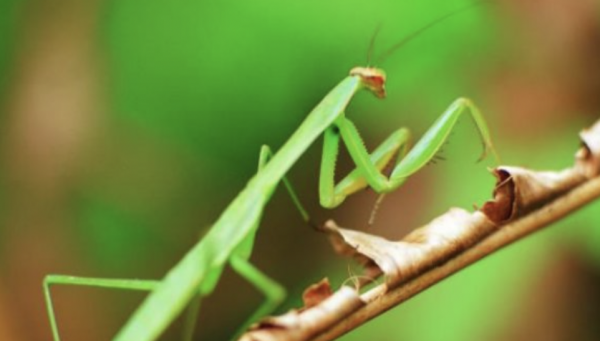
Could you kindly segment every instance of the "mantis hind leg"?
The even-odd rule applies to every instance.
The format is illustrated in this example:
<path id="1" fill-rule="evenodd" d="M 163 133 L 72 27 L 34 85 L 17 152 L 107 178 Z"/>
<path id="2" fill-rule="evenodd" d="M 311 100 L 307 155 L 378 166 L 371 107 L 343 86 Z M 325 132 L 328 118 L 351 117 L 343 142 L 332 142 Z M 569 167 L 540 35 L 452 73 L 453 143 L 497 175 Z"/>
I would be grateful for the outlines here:
<path id="1" fill-rule="evenodd" d="M 342 116 L 335 122 L 335 126 L 326 131 L 321 176 L 321 201 L 325 207 L 334 207 L 342 203 L 346 196 L 354 192 L 345 189 L 343 180 L 338 186 L 334 186 L 334 166 L 340 138 L 344 141 L 349 153 L 357 168 L 356 184 L 360 184 L 355 191 L 368 185 L 379 193 L 386 193 L 394 190 L 404 183 L 408 177 L 424 167 L 436 154 L 446 141 L 451 131 L 462 114 L 468 111 L 476 125 L 484 148 L 480 161 L 490 152 L 498 159 L 492 144 L 488 128 L 481 114 L 474 104 L 468 99 L 460 98 L 453 103 L 404 157 L 399 159 L 389 177 L 381 173 L 383 166 L 377 162 L 376 153 L 391 139 L 390 146 L 394 147 L 392 135 L 370 156 L 367 151 L 355 125 L 348 119 Z M 395 153 L 390 148 L 387 153 L 382 153 L 380 159 L 383 163 L 386 155 Z M 402 142 L 398 138 L 396 142 Z M 399 134 L 400 130 L 395 133 Z"/>
<path id="2" fill-rule="evenodd" d="M 282 286 L 259 270 L 248 260 L 254 239 L 253 235 L 247 237 L 238 247 L 231 256 L 229 262 L 233 270 L 257 288 L 260 292 L 264 294 L 266 299 L 242 325 L 237 332 L 234 338 L 235 339 L 253 323 L 260 318 L 267 315 L 275 310 L 281 303 L 284 299 L 286 294 L 285 290 Z M 300 213 L 305 222 L 310 223 L 310 218 L 300 201 L 290 181 L 285 177 L 282 178 L 284 184 L 294 204 Z M 259 173 L 265 166 L 273 155 L 268 145 L 262 145 L 260 152 L 258 169 Z M 270 196 L 275 189 L 275 187 L 268 189 Z M 261 221 L 257 220 L 252 224 L 258 225 Z"/>
<path id="3" fill-rule="evenodd" d="M 54 340 L 59 341 L 60 339 L 50 289 L 54 285 L 62 285 L 85 286 L 115 289 L 147 291 L 153 290 L 160 282 L 153 280 L 140 280 L 118 279 L 90 278 L 59 275 L 47 275 L 43 281 L 45 299 Z"/>
<path id="4" fill-rule="evenodd" d="M 235 255 L 230 259 L 230 263 L 234 271 L 247 280 L 265 295 L 265 300 L 245 322 L 240 328 L 236 334 L 235 339 L 253 323 L 260 318 L 273 312 L 283 301 L 286 294 L 285 290 L 282 286 L 259 270 L 244 257 Z"/>
<path id="5" fill-rule="evenodd" d="M 219 267 L 216 267 L 209 271 L 208 275 L 201 285 L 199 292 L 194 297 L 188 307 L 185 318 L 184 323 L 182 336 L 182 340 L 187 341 L 193 340 L 194 332 L 196 328 L 197 320 L 202 298 L 210 294 L 214 289 L 223 271 L 223 266 Z"/>
<path id="6" fill-rule="evenodd" d="M 211 292 L 219 277 L 222 269 L 215 269 L 203 284 L 198 293 L 189 306 L 186 315 L 183 331 L 183 340 L 186 341 L 192 340 L 198 315 L 201 298 Z M 260 289 L 264 287 L 264 282 L 269 287 L 268 302 L 276 301 L 280 303 L 280 300 L 273 300 L 270 293 L 279 290 L 283 290 L 280 286 L 269 279 L 258 270 L 249 264 L 242 264 L 246 261 L 243 256 L 236 256 L 235 261 L 232 259 L 230 263 L 234 269 L 243 277 L 247 279 Z M 294 205 L 298 210 L 302 218 L 305 222 L 310 223 L 310 218 L 306 210 L 300 201 L 297 194 L 291 183 L 287 177 L 283 177 L 283 182 L 287 191 L 291 198 Z M 267 165 L 273 154 L 269 146 L 265 145 L 260 148 L 258 167 L 258 173 Z M 270 312 L 271 310 L 264 308 L 254 313 L 247 324 L 243 325 L 243 328 L 247 327 L 249 323 Z M 242 243 L 243 253 L 248 253 L 251 248 L 252 241 L 254 237 L 252 236 L 246 241 Z M 275 188 L 271 188 L 269 197 L 275 189 Z M 275 303 L 268 303 L 267 308 Z M 271 289 L 276 287 L 279 289 Z M 282 296 L 286 296 L 284 292 Z M 259 282 L 252 282 L 256 280 Z"/>
<path id="7" fill-rule="evenodd" d="M 249 259 L 254 241 L 254 234 L 249 234 L 239 243 L 229 258 L 229 263 L 234 271 L 249 282 L 265 295 L 266 299 L 263 303 L 241 326 L 235 335 L 235 340 L 251 323 L 275 310 L 285 297 L 285 289 L 276 282 L 267 276 L 249 262 Z M 196 299 L 209 294 L 213 290 L 224 267 L 221 266 L 212 270 L 206 280 L 202 285 Z M 193 333 L 196 315 L 199 304 L 192 303 L 192 308 L 196 308 L 195 311 L 188 311 L 188 317 L 187 321 L 191 323 L 186 335 L 191 340 Z M 260 221 L 260 215 L 255 215 L 255 217 L 246 222 L 253 225 L 252 230 L 256 230 Z"/>

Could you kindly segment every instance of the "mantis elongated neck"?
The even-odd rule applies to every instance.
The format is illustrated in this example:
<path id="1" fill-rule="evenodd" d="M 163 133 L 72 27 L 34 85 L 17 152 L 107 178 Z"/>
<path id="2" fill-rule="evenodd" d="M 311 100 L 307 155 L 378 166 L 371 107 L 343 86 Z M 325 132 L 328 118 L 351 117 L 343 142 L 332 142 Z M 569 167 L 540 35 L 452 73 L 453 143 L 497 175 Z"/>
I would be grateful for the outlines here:
<path id="1" fill-rule="evenodd" d="M 265 184 L 270 184 L 280 181 L 298 159 L 321 134 L 339 117 L 343 114 L 350 100 L 360 88 L 364 85 L 359 77 L 352 75 L 344 79 L 326 95 L 320 103 L 312 110 L 299 127 L 285 143 L 276 153 L 267 166 L 250 182 L 249 187 L 256 183 L 259 189 Z"/>

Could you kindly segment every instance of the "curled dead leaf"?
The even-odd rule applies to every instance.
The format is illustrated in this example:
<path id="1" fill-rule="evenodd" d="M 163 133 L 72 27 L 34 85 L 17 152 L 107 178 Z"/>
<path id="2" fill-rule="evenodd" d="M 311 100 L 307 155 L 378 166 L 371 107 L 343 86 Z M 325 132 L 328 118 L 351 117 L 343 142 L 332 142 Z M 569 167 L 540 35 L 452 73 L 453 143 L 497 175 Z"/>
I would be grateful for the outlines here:
<path id="1" fill-rule="evenodd" d="M 534 171 L 518 167 L 507 166 L 503 166 L 493 170 L 493 174 L 497 177 L 497 183 L 494 192 L 494 199 L 485 203 L 481 210 L 485 214 L 493 221 L 497 223 L 503 223 L 512 220 L 529 212 L 539 207 L 560 195 L 587 180 L 577 168 L 570 168 L 560 172 L 538 171 Z"/>
<path id="2" fill-rule="evenodd" d="M 332 244 L 337 251 L 345 255 L 351 255 L 359 260 L 366 268 L 368 275 L 378 274 L 381 270 L 385 275 L 387 287 L 392 288 L 433 267 L 443 263 L 456 254 L 466 249 L 494 230 L 496 225 L 480 212 L 470 213 L 461 209 L 454 208 L 425 226 L 415 230 L 400 241 L 390 241 L 384 238 L 366 233 L 340 228 L 331 220 L 326 223 L 325 229 L 330 235 Z"/>
<path id="3" fill-rule="evenodd" d="M 304 291 L 303 295 L 304 309 L 313 307 L 317 305 L 329 297 L 333 294 L 328 278 L 323 278 L 320 282 L 311 285 Z"/>
<path id="4" fill-rule="evenodd" d="M 253 327 L 239 339 L 241 341 L 292 341 L 307 340 L 323 331 L 329 326 L 336 323 L 365 304 L 361 299 L 356 290 L 348 287 L 342 287 L 341 289 L 321 301 L 310 307 L 306 307 L 301 310 L 293 310 L 283 315 L 275 317 L 267 317 Z M 326 284 L 316 283 L 317 291 L 321 291 Z"/>
<path id="5" fill-rule="evenodd" d="M 481 210 L 493 221 L 497 223 L 504 223 L 523 215 L 537 208 L 579 185 L 587 180 L 600 175 L 600 120 L 590 128 L 584 129 L 580 134 L 582 148 L 576 153 L 576 162 L 574 167 L 559 172 L 533 171 L 518 167 L 505 166 L 494 169 L 492 173 L 497 177 L 497 183 L 493 194 L 494 199 L 485 203 Z"/>
<path id="6" fill-rule="evenodd" d="M 598 121 L 592 127 L 585 129 L 579 134 L 582 142 L 582 148 L 576 153 L 576 168 L 580 170 L 586 177 L 591 178 L 600 175 L 600 121 Z"/>
<path id="7" fill-rule="evenodd" d="M 496 185 L 493 192 L 493 199 L 486 202 L 480 210 L 493 222 L 499 223 L 507 221 L 513 217 L 515 197 L 515 184 L 512 180 L 509 173 L 498 169 L 492 169 L 491 172 L 497 179 Z"/>

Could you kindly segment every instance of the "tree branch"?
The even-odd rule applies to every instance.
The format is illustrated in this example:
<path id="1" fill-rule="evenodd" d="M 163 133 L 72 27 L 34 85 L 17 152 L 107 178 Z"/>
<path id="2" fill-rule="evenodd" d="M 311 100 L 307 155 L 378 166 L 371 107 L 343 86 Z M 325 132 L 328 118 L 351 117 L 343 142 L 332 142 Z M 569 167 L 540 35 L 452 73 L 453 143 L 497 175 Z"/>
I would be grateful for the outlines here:
<path id="1" fill-rule="evenodd" d="M 365 233 L 339 228 L 331 220 L 325 227 L 337 252 L 354 257 L 365 266 L 366 273 L 370 276 L 384 274 L 385 282 L 362 294 L 344 287 L 335 293 L 323 295 L 329 288 L 328 283 L 321 283 L 308 289 L 305 295 L 305 308 L 291 311 L 284 315 L 265 319 L 242 337 L 244 341 L 304 340 L 325 341 L 332 340 L 348 332 L 464 268 L 503 247 L 547 226 L 600 197 L 600 120 L 592 128 L 581 133 L 583 146 L 576 156 L 575 166 L 559 172 L 536 172 L 514 167 L 500 167 L 493 171 L 499 180 L 494 191 L 494 198 L 474 213 L 454 208 L 425 226 L 414 231 L 400 241 L 391 241 Z"/>
<path id="2" fill-rule="evenodd" d="M 362 295 L 363 300 L 370 302 L 344 319 L 325 332 L 314 339 L 314 341 L 324 341 L 333 340 L 393 307 L 405 301 L 433 285 L 473 263 L 511 243 L 518 240 L 555 222 L 570 214 L 590 202 L 600 197 L 600 178 L 596 178 L 583 184 L 552 202 L 512 223 L 508 224 L 464 252 L 453 258 L 441 266 L 435 268 L 398 287 L 386 292 L 384 286 L 377 287 Z"/>

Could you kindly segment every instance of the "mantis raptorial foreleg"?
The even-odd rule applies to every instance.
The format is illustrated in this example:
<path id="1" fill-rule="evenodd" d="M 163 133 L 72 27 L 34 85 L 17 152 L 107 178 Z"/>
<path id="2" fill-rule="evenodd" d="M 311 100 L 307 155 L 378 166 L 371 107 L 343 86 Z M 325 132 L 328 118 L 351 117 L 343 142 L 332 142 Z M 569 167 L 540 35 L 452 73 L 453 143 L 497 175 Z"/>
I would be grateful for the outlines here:
<path id="1" fill-rule="evenodd" d="M 489 151 L 494 152 L 487 127 L 479 111 L 468 99 L 460 98 L 451 105 L 407 154 L 409 134 L 406 129 L 401 128 L 388 137 L 370 156 L 356 127 L 349 119 L 341 115 L 325 133 L 325 138 L 321 171 L 321 184 L 320 192 L 322 205 L 326 207 L 334 207 L 342 203 L 347 196 L 369 185 L 375 191 L 379 193 L 391 192 L 403 184 L 408 177 L 426 165 L 436 154 L 446 141 L 449 135 L 462 113 L 468 112 L 474 120 L 484 146 L 484 151 L 480 158 L 484 158 Z M 336 186 L 334 182 L 334 167 L 341 138 L 357 168 L 345 178 Z M 383 174 L 382 170 L 391 159 L 395 153 L 398 153 L 397 163 L 389 177 Z"/>
<path id="2" fill-rule="evenodd" d="M 335 166 L 339 147 L 340 135 L 340 131 L 338 127 L 334 126 L 324 132 L 324 143 L 321 163 L 320 184 L 320 195 L 321 205 L 328 208 L 332 208 L 341 204 L 346 197 L 360 190 L 365 188 L 368 184 L 361 168 L 358 166 L 345 177 L 336 185 L 334 182 Z M 398 162 L 405 155 L 409 148 L 411 136 L 410 131 L 405 128 L 400 128 L 383 141 L 374 151 L 371 155 L 367 155 L 370 163 L 376 167 L 378 172 L 382 171 L 396 154 Z M 366 155 L 366 150 L 360 137 L 356 140 L 362 145 Z"/>

